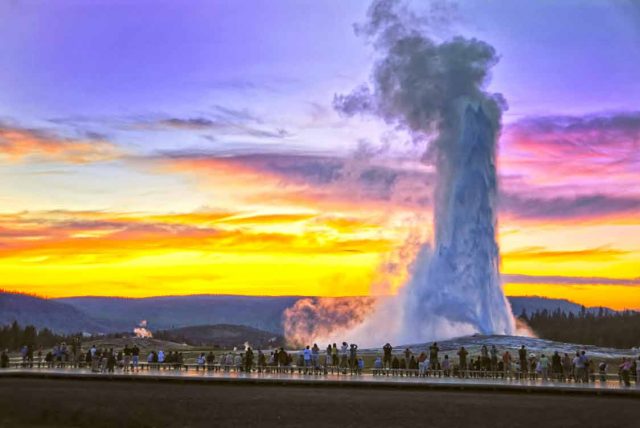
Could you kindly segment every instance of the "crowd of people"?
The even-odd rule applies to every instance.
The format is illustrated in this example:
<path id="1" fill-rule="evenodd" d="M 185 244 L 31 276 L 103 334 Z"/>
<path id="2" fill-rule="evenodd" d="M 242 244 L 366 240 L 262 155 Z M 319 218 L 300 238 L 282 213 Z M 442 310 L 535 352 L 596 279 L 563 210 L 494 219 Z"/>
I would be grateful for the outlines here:
<path id="1" fill-rule="evenodd" d="M 588 383 L 597 380 L 605 382 L 611 370 L 606 360 L 596 361 L 588 357 L 585 351 L 579 351 L 574 355 L 559 352 L 534 354 L 523 345 L 512 354 L 508 349 L 501 351 L 494 345 L 481 347 L 478 355 L 473 355 L 463 346 L 451 353 L 442 352 L 437 343 L 431 344 L 428 349 L 416 355 L 409 347 L 400 353 L 394 352 L 393 345 L 386 343 L 371 365 L 372 375 L 429 376 L 471 378 L 476 377 L 508 378 L 565 382 Z M 345 374 L 361 374 L 365 368 L 365 359 L 359 354 L 357 345 L 344 342 L 340 345 L 330 343 L 324 351 L 316 344 L 306 346 L 298 351 L 287 351 L 283 348 L 274 349 L 268 353 L 248 347 L 243 351 L 234 350 L 217 355 L 212 351 L 200 353 L 195 357 L 195 370 L 251 371 L 266 372 L 296 372 L 310 374 L 340 373 Z M 70 344 L 60 343 L 44 354 L 42 349 L 35 351 L 26 345 L 20 352 L 23 367 L 65 367 L 70 365 L 76 367 L 86 367 L 97 373 L 113 373 L 117 369 L 125 372 L 138 371 L 140 367 L 141 351 L 137 345 L 125 345 L 122 350 L 98 349 L 95 345 L 83 353 L 79 343 Z M 153 350 L 146 353 L 146 367 L 152 369 L 189 367 L 183 352 L 173 351 Z M 621 383 L 628 386 L 634 381 L 640 384 L 640 356 L 635 359 L 626 357 L 615 367 Z M 9 367 L 9 356 L 6 350 L 0 354 L 0 368 Z"/>
<path id="2" fill-rule="evenodd" d="M 557 350 L 550 355 L 529 353 L 523 344 L 514 356 L 508 349 L 500 353 L 494 344 L 489 348 L 484 344 L 480 349 L 480 354 L 473 358 L 463 345 L 456 353 L 457 360 L 455 364 L 447 353 L 441 357 L 437 343 L 433 343 L 426 352 L 422 352 L 416 357 L 408 347 L 401 356 L 393 355 L 393 347 L 387 343 L 383 348 L 383 355 L 376 358 L 373 368 L 373 374 L 403 374 L 407 373 L 419 376 L 437 376 L 514 378 L 536 380 L 573 381 L 577 383 L 586 383 L 598 379 L 604 383 L 607 379 L 609 370 L 608 363 L 602 359 L 599 363 L 587 357 L 586 351 L 578 351 L 573 356 L 566 353 L 560 354 Z M 624 357 L 618 367 L 619 380 L 629 387 L 632 378 L 640 383 L 640 355 L 636 360 Z"/>

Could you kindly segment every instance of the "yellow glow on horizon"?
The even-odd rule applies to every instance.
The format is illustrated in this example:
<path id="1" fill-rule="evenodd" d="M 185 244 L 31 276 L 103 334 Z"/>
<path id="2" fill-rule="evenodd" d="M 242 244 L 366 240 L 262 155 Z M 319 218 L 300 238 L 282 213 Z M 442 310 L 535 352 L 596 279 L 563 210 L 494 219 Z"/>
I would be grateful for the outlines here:
<path id="1" fill-rule="evenodd" d="M 603 306 L 618 310 L 627 309 L 640 309 L 640 286 L 607 285 L 587 284 L 518 284 L 508 283 L 504 285 L 505 293 L 509 296 L 540 296 L 549 298 L 566 299 L 585 306 Z"/>

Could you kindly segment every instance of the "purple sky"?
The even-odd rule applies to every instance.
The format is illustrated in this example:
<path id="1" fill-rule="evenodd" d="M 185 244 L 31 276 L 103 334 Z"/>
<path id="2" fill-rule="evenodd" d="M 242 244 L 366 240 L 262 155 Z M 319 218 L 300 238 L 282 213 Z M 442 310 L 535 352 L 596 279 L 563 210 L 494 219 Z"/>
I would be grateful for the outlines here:
<path id="1" fill-rule="evenodd" d="M 424 148 L 408 145 L 406 136 L 371 118 L 341 118 L 332 108 L 334 93 L 347 93 L 367 79 L 375 56 L 370 46 L 354 34 L 353 24 L 364 19 L 370 0 L 229 0 L 225 1 L 127 0 L 9 0 L 0 2 L 0 214 L 27 211 L 86 210 L 128 212 L 166 212 L 169 204 L 172 212 L 192 212 L 204 207 L 265 210 L 281 209 L 276 202 L 266 208 L 264 193 L 258 205 L 250 194 L 263 184 L 252 175 L 270 175 L 274 200 L 295 186 L 299 200 L 315 194 L 320 211 L 330 198 L 347 200 L 360 191 L 377 204 L 410 202 L 412 211 L 428 208 L 430 169 L 417 161 Z M 569 252 L 618 248 L 626 257 L 618 275 L 606 265 L 583 276 L 639 278 L 640 247 L 640 189 L 640 4 L 632 0 L 599 1 L 571 0 L 476 0 L 453 3 L 450 27 L 433 29 L 433 36 L 443 40 L 455 34 L 478 38 L 492 44 L 500 56 L 489 90 L 502 93 L 509 103 L 500 149 L 503 223 L 518 231 L 527 222 L 596 222 L 607 227 L 594 233 L 584 229 L 567 239 L 548 231 L 510 242 L 508 232 L 503 235 L 507 248 L 569 248 Z M 374 158 L 376 166 L 355 179 L 346 163 Z M 528 266 L 515 265 L 510 274 L 531 274 Z M 428 2 L 412 1 L 412 9 L 420 13 Z M 571 275 L 583 275 L 584 265 L 575 265 Z M 349 178 L 348 186 L 335 180 L 336 176 Z M 565 272 L 539 272 L 551 276 Z"/>

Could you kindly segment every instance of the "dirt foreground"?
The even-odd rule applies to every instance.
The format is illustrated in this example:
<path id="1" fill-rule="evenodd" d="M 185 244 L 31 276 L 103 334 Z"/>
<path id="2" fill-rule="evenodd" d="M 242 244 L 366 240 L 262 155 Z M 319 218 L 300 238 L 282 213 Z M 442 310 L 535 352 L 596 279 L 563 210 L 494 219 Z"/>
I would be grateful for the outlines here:
<path id="1" fill-rule="evenodd" d="M 623 427 L 638 426 L 640 419 L 640 400 L 636 398 L 479 392 L 460 392 L 405 389 L 333 387 L 198 384 L 158 382 L 0 378 L 0 427 L 32 426 L 47 427 L 51 426 L 126 427 L 240 427 L 244 426 L 313 427 L 397 427 L 401 426 L 458 427 Z"/>

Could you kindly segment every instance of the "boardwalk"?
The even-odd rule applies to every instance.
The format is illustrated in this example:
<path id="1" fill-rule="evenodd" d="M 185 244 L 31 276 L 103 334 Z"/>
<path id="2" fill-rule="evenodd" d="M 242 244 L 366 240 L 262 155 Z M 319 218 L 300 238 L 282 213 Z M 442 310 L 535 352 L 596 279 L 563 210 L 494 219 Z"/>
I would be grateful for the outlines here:
<path id="1" fill-rule="evenodd" d="M 369 371 L 359 375 L 339 374 L 301 374 L 296 371 L 284 373 L 247 373 L 240 371 L 212 371 L 189 369 L 191 370 L 143 370 L 134 373 L 118 371 L 111 373 L 92 373 L 89 369 L 73 368 L 23 368 L 0 370 L 0 379 L 14 377 L 77 379 L 143 380 L 182 382 L 232 383 L 329 386 L 372 387 L 394 387 L 419 389 L 469 390 L 589 394 L 604 395 L 622 395 L 640 398 L 640 387 L 634 384 L 630 387 L 624 387 L 617 380 L 599 381 L 587 383 L 557 382 L 536 380 L 498 379 L 477 377 L 465 379 L 450 377 L 438 377 L 396 376 L 374 375 Z"/>

